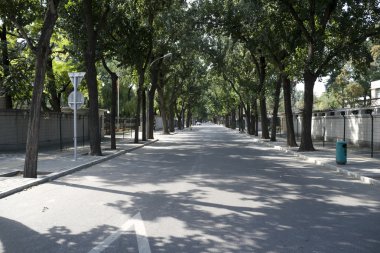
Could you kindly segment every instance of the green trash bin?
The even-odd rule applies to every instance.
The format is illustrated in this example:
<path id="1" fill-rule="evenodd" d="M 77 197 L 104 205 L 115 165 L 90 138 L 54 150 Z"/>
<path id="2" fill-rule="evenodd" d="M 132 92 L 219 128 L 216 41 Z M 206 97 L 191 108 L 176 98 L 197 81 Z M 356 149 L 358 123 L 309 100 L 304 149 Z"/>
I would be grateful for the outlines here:
<path id="1" fill-rule="evenodd" d="M 347 163 L 347 143 L 344 141 L 337 141 L 336 144 L 336 163 L 340 165 L 343 165 Z"/>

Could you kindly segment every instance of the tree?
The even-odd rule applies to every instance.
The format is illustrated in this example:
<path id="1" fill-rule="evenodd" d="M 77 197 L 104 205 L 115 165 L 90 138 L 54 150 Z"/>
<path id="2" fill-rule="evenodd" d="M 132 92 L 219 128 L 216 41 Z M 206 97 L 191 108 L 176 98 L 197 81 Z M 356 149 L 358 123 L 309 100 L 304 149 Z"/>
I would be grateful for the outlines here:
<path id="1" fill-rule="evenodd" d="M 16 91 L 20 91 L 18 85 L 14 85 L 19 81 L 15 74 L 13 74 L 13 67 L 10 58 L 9 44 L 11 45 L 7 35 L 12 34 L 12 37 L 22 38 L 25 46 L 26 43 L 34 57 L 36 54 L 36 41 L 38 41 L 40 37 L 38 33 L 41 29 L 43 17 L 41 14 L 43 14 L 45 9 L 43 5 L 37 1 L 32 0 L 18 1 L 10 1 L 0 0 L 0 18 L 2 29 L 1 34 L 2 50 L 2 58 L 3 78 L 0 88 L 0 95 L 5 96 L 6 104 L 6 108 L 10 109 L 12 106 L 12 96 L 15 96 Z M 13 30 L 15 27 L 15 33 L 8 32 L 8 30 Z M 29 30 L 25 27 L 35 28 Z"/>
<path id="2" fill-rule="evenodd" d="M 102 61 L 103 66 L 109 74 L 111 78 L 111 105 L 111 117 L 110 122 L 111 142 L 111 149 L 116 149 L 116 135 L 115 131 L 116 127 L 115 128 L 116 114 L 117 100 L 118 78 L 119 80 L 118 75 L 109 68 L 103 56 Z"/>
<path id="3" fill-rule="evenodd" d="M 375 2 L 370 0 L 357 2 L 354 1 L 346 2 L 336 0 L 326 1 L 302 1 L 278 0 L 283 8 L 280 11 L 289 13 L 293 18 L 295 24 L 300 28 L 304 44 L 299 45 L 294 59 L 301 64 L 303 71 L 304 87 L 304 108 L 302 112 L 303 117 L 301 142 L 299 151 L 314 151 L 311 132 L 313 101 L 313 91 L 315 82 L 318 77 L 325 75 L 333 69 L 335 65 L 343 60 L 348 59 L 349 55 L 358 48 L 368 37 L 378 34 L 378 6 Z"/>
<path id="4" fill-rule="evenodd" d="M 39 138 L 40 112 L 46 69 L 50 46 L 50 41 L 53 31 L 54 26 L 58 17 L 58 12 L 59 0 L 49 0 L 47 3 L 45 16 L 36 47 L 31 39 L 24 31 L 24 30 L 17 21 L 15 17 L 9 13 L 11 22 L 20 30 L 20 33 L 24 34 L 24 38 L 28 41 L 29 45 L 35 53 L 36 57 L 35 68 L 35 74 L 34 87 L 31 106 L 29 115 L 28 126 L 25 161 L 24 168 L 24 177 L 33 178 L 37 177 L 38 144 Z"/>
<path id="5" fill-rule="evenodd" d="M 278 79 L 274 81 L 274 90 L 273 95 L 274 101 L 272 117 L 271 128 L 271 136 L 270 140 L 272 141 L 276 141 L 277 122 L 277 120 L 279 105 L 280 96 L 282 79 L 282 74 L 280 73 L 277 78 Z"/>
<path id="6" fill-rule="evenodd" d="M 93 9 L 93 4 L 92 0 L 83 0 L 83 8 L 85 25 L 86 35 L 86 42 L 84 54 L 86 71 L 86 76 L 87 86 L 89 94 L 89 124 L 90 146 L 90 155 L 101 156 L 102 154 L 101 150 L 100 141 L 99 115 L 97 75 L 96 64 L 96 52 L 97 48 L 98 32 L 101 31 L 101 24 L 104 24 L 104 20 L 107 14 L 108 10 L 105 10 L 99 21 L 96 26 L 95 19 Z"/>
<path id="7" fill-rule="evenodd" d="M 8 50 L 7 29 L 6 24 L 3 20 L 2 28 L 0 36 L 1 41 L 2 53 L 2 64 L 1 64 L 3 71 L 3 79 L 5 79 L 10 76 L 10 63 Z M 2 85 L 0 92 L 0 95 L 3 95 L 5 99 L 5 109 L 11 109 L 12 107 L 12 99 L 11 95 L 9 91 L 5 85 Z"/>
<path id="8" fill-rule="evenodd" d="M 301 39 L 299 35 L 300 31 L 298 27 L 293 25 L 292 24 L 291 16 L 278 12 L 278 6 L 274 5 L 270 2 L 267 2 L 262 9 L 265 13 L 265 18 L 262 19 L 263 26 L 266 28 L 265 33 L 262 39 L 263 41 L 262 45 L 265 50 L 269 60 L 278 70 L 281 74 L 282 82 L 285 115 L 286 121 L 287 145 L 291 147 L 296 147 L 297 145 L 295 138 L 292 107 L 292 102 L 291 100 L 293 87 L 291 79 L 295 78 L 299 70 L 290 64 L 292 58 L 297 46 L 299 45 Z"/>

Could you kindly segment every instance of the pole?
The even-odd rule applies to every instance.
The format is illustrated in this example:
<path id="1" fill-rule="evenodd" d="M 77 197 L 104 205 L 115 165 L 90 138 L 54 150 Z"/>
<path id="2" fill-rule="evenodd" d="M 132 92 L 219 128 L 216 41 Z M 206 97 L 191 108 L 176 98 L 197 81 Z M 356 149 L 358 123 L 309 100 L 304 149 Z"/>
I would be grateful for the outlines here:
<path id="1" fill-rule="evenodd" d="M 119 123 L 120 115 L 120 92 L 119 81 L 119 77 L 117 80 L 117 128 L 120 129 L 120 121 Z"/>
<path id="2" fill-rule="evenodd" d="M 85 119 L 85 115 L 82 115 L 82 144 L 84 148 L 85 144 L 85 121 L 84 123 Z"/>
<path id="3" fill-rule="evenodd" d="M 78 160 L 77 159 L 77 106 L 76 102 L 77 96 L 77 83 L 78 77 L 75 76 L 74 79 L 74 161 Z"/>
<path id="4" fill-rule="evenodd" d="M 370 114 L 371 118 L 371 158 L 373 158 L 373 143 L 374 135 L 373 130 L 374 122 L 374 118 L 372 114 L 372 113 Z"/>
<path id="5" fill-rule="evenodd" d="M 323 143 L 323 147 L 325 147 L 325 130 L 326 130 L 324 126 L 323 129 L 323 141 L 322 139 Z"/>
<path id="6" fill-rule="evenodd" d="M 344 124 L 343 125 L 343 129 L 344 127 L 343 132 L 343 141 L 345 141 L 346 131 L 346 122 L 345 115 L 343 115 Z"/>
<path id="7" fill-rule="evenodd" d="M 59 135 L 60 139 L 60 148 L 61 152 L 63 150 L 63 146 L 62 133 L 62 112 L 60 112 L 59 115 L 59 133 L 60 137 Z"/>

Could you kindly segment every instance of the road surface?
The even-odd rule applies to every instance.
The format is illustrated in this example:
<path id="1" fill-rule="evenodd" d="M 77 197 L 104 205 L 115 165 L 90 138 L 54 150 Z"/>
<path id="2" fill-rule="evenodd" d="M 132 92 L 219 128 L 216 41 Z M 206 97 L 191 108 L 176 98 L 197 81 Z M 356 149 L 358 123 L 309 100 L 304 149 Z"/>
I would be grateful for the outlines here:
<path id="1" fill-rule="evenodd" d="M 154 144 L 49 183 L 44 184 L 0 200 L 0 252 L 20 253 L 63 252 L 137 252 L 141 253 L 182 252 L 229 252 L 233 253 L 252 252 L 334 252 L 374 252 L 380 252 L 380 196 L 378 187 L 363 184 L 323 168 L 304 162 L 284 153 L 253 143 L 251 138 L 219 126 L 203 125 L 178 134 L 160 137 L 160 141 Z"/>

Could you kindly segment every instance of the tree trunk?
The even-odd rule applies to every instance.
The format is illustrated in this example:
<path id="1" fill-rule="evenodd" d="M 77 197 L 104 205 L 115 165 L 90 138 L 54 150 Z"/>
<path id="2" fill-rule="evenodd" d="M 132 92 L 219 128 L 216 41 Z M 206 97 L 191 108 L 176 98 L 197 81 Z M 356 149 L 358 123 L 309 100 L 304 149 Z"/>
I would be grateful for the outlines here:
<path id="1" fill-rule="evenodd" d="M 111 77 L 111 116 L 111 123 L 110 127 L 111 133 L 111 149 L 116 149 L 116 127 L 115 123 L 116 121 L 117 107 L 117 103 L 118 83 L 118 77 L 116 73 L 112 72 Z"/>
<path id="2" fill-rule="evenodd" d="M 84 14 L 85 18 L 86 34 L 87 41 L 85 53 L 86 78 L 89 96 L 89 124 L 90 146 L 90 155 L 97 156 L 102 156 L 101 147 L 101 141 L 99 121 L 99 115 L 98 92 L 97 82 L 96 59 L 96 53 L 97 35 L 95 29 L 94 21 L 92 4 L 92 0 L 83 0 Z"/>
<path id="3" fill-rule="evenodd" d="M 266 97 L 264 96 L 262 96 L 259 101 L 260 101 L 260 110 L 261 118 L 262 134 L 262 138 L 265 139 L 269 139 L 270 137 L 269 138 L 268 120 L 267 114 L 266 101 Z"/>
<path id="4" fill-rule="evenodd" d="M 304 83 L 305 81 L 304 90 L 304 108 L 302 114 L 302 124 L 301 143 L 299 149 L 299 151 L 315 151 L 313 144 L 311 132 L 312 128 L 312 120 L 313 100 L 314 96 L 313 95 L 313 90 L 315 82 L 317 78 L 315 75 L 306 70 L 304 73 Z"/>
<path id="5" fill-rule="evenodd" d="M 188 104 L 186 119 L 186 126 L 188 129 L 191 125 L 191 121 L 192 115 L 190 106 Z"/>
<path id="6" fill-rule="evenodd" d="M 260 56 L 259 58 L 259 62 L 257 65 L 257 70 L 259 81 L 259 92 L 260 96 L 259 100 L 260 106 L 261 121 L 262 131 L 262 138 L 265 139 L 269 139 L 268 119 L 267 115 L 266 100 L 265 87 L 264 89 L 266 74 L 266 60 L 264 56 Z"/>
<path id="7" fill-rule="evenodd" d="M 142 96 L 144 80 L 144 72 L 141 66 L 140 68 L 139 66 L 138 71 L 139 79 L 137 93 L 136 113 L 135 116 L 135 132 L 134 143 L 138 143 L 139 141 L 139 134 L 140 120 L 141 110 Z"/>
<path id="8" fill-rule="evenodd" d="M 291 101 L 291 93 L 292 89 L 290 80 L 286 74 L 283 74 L 282 81 L 283 81 L 284 101 L 285 115 L 286 119 L 287 139 L 287 145 L 291 147 L 296 147 L 299 145 L 297 145 L 295 136 L 294 127 L 293 117 Z"/>
<path id="9" fill-rule="evenodd" d="M 156 87 L 153 87 L 153 83 L 152 86 L 148 93 L 148 139 L 154 139 L 154 123 L 155 119 L 154 112 L 154 99 L 156 91 Z"/>
<path id="10" fill-rule="evenodd" d="M 240 103 L 239 108 L 239 117 L 238 115 L 239 121 L 239 132 L 244 132 L 243 125 L 243 108 L 242 103 Z"/>
<path id="11" fill-rule="evenodd" d="M 251 123 L 252 125 L 251 111 L 251 107 L 249 103 L 247 103 L 246 111 L 245 111 L 247 122 L 247 131 L 249 135 L 252 135 L 253 133 Z"/>
<path id="12" fill-rule="evenodd" d="M 279 75 L 278 79 L 276 82 L 275 86 L 274 99 L 274 103 L 271 126 L 271 141 L 276 141 L 277 120 L 278 116 L 279 103 L 280 99 L 281 85 L 282 81 L 281 79 L 281 75 Z"/>
<path id="13" fill-rule="evenodd" d="M 166 106 L 164 94 L 164 91 L 162 87 L 159 87 L 158 89 L 159 101 L 159 105 L 162 119 L 163 125 L 163 134 L 169 134 L 169 131 L 167 117 Z"/>
<path id="14" fill-rule="evenodd" d="M 174 107 L 176 103 L 174 103 L 170 105 L 169 110 L 169 131 L 171 132 L 175 132 L 175 112 Z"/>
<path id="15" fill-rule="evenodd" d="M 58 10 L 59 0 L 49 0 L 47 9 L 36 51 L 35 74 L 35 79 L 32 100 L 29 116 L 28 123 L 26 150 L 24 169 L 24 177 L 31 178 L 37 178 L 38 147 L 39 141 L 40 113 L 42 96 L 43 91 L 47 60 L 49 52 L 49 46 L 54 26 L 58 17 L 57 8 Z"/>
<path id="16" fill-rule="evenodd" d="M 10 74 L 10 63 L 8 51 L 7 31 L 6 27 L 5 20 L 3 20 L 2 31 L 0 35 L 1 42 L 2 48 L 2 65 L 4 73 L 4 79 L 6 79 Z M 5 99 L 5 109 L 12 109 L 12 97 L 9 93 L 9 88 L 5 86 L 6 87 L 0 87 L 0 95 L 4 95 Z"/>
<path id="17" fill-rule="evenodd" d="M 230 116 L 227 114 L 226 113 L 225 120 L 225 127 L 230 128 Z"/>
<path id="18" fill-rule="evenodd" d="M 175 132 L 175 114 L 173 109 L 171 108 L 169 108 L 169 130 L 171 133 Z"/>
<path id="19" fill-rule="evenodd" d="M 258 110 L 257 99 L 254 99 L 252 107 L 253 107 L 254 113 L 253 111 L 254 115 L 254 130 L 255 134 L 253 135 L 257 136 L 259 135 L 258 133 L 259 119 L 258 121 L 259 117 Z"/>
<path id="20" fill-rule="evenodd" d="M 184 101 L 182 101 L 181 108 L 180 112 L 177 115 L 178 125 L 178 129 L 181 130 L 184 128 L 184 125 L 182 121 L 183 121 L 184 107 Z"/>
<path id="21" fill-rule="evenodd" d="M 236 129 L 236 108 L 233 108 L 231 112 L 231 129 Z"/>
<path id="22" fill-rule="evenodd" d="M 182 128 L 182 116 L 181 115 L 183 114 L 178 114 L 177 117 L 178 125 L 178 129 L 181 130 L 182 130 L 183 126 Z"/>
<path id="23" fill-rule="evenodd" d="M 49 101 L 53 111 L 57 112 L 61 112 L 60 99 L 57 92 L 57 89 L 55 77 L 53 69 L 53 62 L 51 54 L 52 52 L 50 48 L 49 52 L 49 56 L 47 60 L 47 83 L 47 87 L 46 87 L 50 94 L 50 98 Z"/>
<path id="24" fill-rule="evenodd" d="M 109 74 L 111 78 L 111 111 L 110 118 L 111 116 L 110 123 L 111 144 L 111 149 L 116 149 L 116 128 L 115 124 L 116 120 L 117 100 L 118 78 L 117 74 L 109 69 L 104 58 L 102 58 L 102 62 L 103 66 Z"/>
<path id="25" fill-rule="evenodd" d="M 144 87 L 142 90 L 142 141 L 146 141 L 147 139 L 147 116 L 146 118 L 147 110 L 146 92 L 146 90 Z"/>
<path id="26" fill-rule="evenodd" d="M 155 95 L 158 85 L 159 68 L 158 68 L 156 64 L 155 64 L 150 68 L 151 76 L 151 88 L 149 89 L 148 96 L 148 139 L 154 139 L 154 124 L 155 120 L 154 109 L 154 101 Z"/>
<path id="27" fill-rule="evenodd" d="M 182 112 L 181 116 L 182 120 L 182 129 L 185 129 L 185 110 L 186 112 L 185 102 L 183 102 L 182 108 Z"/>

